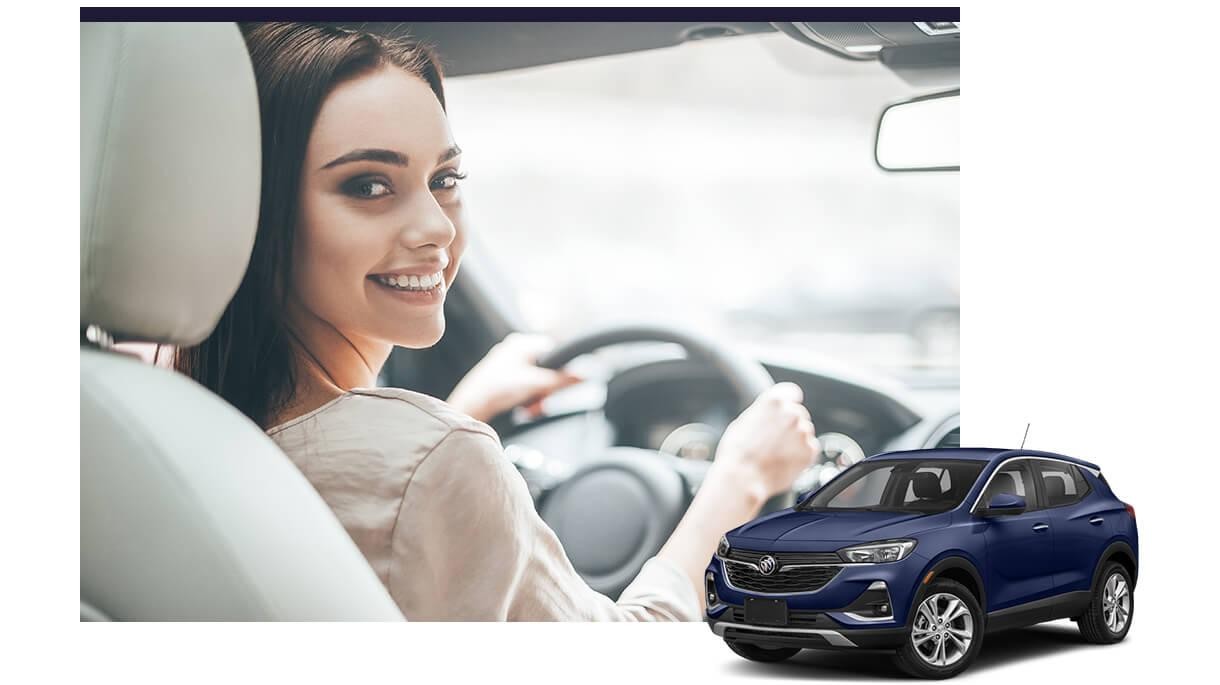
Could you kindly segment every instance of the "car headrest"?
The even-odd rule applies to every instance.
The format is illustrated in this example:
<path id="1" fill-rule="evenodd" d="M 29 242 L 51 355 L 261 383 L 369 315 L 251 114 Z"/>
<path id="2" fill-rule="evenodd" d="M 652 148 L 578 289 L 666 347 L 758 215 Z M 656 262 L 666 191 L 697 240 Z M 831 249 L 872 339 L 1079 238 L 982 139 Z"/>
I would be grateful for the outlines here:
<path id="1" fill-rule="evenodd" d="M 935 474 L 928 472 L 918 472 L 913 474 L 912 481 L 913 494 L 920 499 L 937 499 L 941 497 L 943 493 L 940 485 L 940 478 Z"/>
<path id="2" fill-rule="evenodd" d="M 1057 500 L 1062 499 L 1066 496 L 1066 484 L 1064 479 L 1057 475 L 1049 474 L 1043 476 L 1043 481 L 1048 501 L 1053 502 Z"/>
<path id="3" fill-rule="evenodd" d="M 1001 472 L 996 474 L 989 488 L 991 497 L 997 494 L 1010 494 L 1017 495 L 1016 481 L 1014 475 L 1010 472 Z"/>
<path id="4" fill-rule="evenodd" d="M 211 332 L 241 282 L 253 246 L 259 211 L 261 154 L 257 90 L 251 64 L 242 35 L 235 24 L 81 23 L 81 228 L 80 277 L 81 327 L 96 325 L 117 339 L 154 341 L 187 345 L 198 343 Z"/>

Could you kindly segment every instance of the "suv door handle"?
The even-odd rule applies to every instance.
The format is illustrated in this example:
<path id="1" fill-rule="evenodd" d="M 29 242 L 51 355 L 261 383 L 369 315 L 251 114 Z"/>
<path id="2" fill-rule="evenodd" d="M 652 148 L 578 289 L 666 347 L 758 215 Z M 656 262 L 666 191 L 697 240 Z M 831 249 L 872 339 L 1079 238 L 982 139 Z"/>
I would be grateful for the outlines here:
<path id="1" fill-rule="evenodd" d="M 1095 516 L 1089 520 L 1089 523 L 1093 525 L 1099 525 L 1103 523 L 1104 519 L 1099 516 Z"/>
<path id="2" fill-rule="evenodd" d="M 1032 530 L 1039 532 L 1049 529 L 1049 525 L 1045 523 L 1040 523 L 1033 526 Z"/>

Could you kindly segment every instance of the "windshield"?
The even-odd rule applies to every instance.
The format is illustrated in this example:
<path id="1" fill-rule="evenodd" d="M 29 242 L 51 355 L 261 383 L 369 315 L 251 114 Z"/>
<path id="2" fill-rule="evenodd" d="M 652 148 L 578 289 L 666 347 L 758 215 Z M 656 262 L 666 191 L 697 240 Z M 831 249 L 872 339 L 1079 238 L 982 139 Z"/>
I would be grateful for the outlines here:
<path id="1" fill-rule="evenodd" d="M 707 40 L 668 48 L 446 80 L 448 111 L 469 175 L 464 192 L 476 250 L 505 281 L 496 291 L 529 327 L 562 340 L 610 322 L 663 322 L 700 329 L 757 351 L 761 358 L 809 354 L 842 359 L 899 375 L 956 379 L 958 364 L 958 173 L 886 173 L 873 160 L 875 125 L 885 105 L 938 89 L 912 87 L 878 63 L 845 61 L 776 33 Z"/>
<path id="2" fill-rule="evenodd" d="M 797 508 L 801 511 L 885 511 L 920 513 L 939 513 L 955 508 L 961 503 L 982 470 L 985 462 L 960 460 L 885 460 L 862 462 L 852 467 L 824 487 Z"/>

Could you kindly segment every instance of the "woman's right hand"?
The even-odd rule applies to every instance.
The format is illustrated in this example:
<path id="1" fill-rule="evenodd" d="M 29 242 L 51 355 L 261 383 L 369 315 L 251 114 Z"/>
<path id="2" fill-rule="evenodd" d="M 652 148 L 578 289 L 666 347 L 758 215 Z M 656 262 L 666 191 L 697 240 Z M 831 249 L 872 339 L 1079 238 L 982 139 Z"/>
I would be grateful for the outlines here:
<path id="1" fill-rule="evenodd" d="M 720 441 L 713 466 L 707 477 L 727 477 L 738 487 L 744 489 L 760 506 L 767 498 L 790 489 L 797 476 L 814 463 L 821 450 L 809 412 L 803 404 L 803 391 L 795 383 L 783 382 L 773 386 L 759 395 L 726 429 Z"/>
<path id="2" fill-rule="evenodd" d="M 669 539 L 657 555 L 674 563 L 689 579 L 694 595 L 702 607 L 704 572 L 722 534 L 754 518 L 765 501 L 773 495 L 789 490 L 798 475 L 814 463 L 820 448 L 809 413 L 802 403 L 803 391 L 794 383 L 779 383 L 763 392 L 726 429 L 717 448 L 716 457 L 686 513 Z"/>

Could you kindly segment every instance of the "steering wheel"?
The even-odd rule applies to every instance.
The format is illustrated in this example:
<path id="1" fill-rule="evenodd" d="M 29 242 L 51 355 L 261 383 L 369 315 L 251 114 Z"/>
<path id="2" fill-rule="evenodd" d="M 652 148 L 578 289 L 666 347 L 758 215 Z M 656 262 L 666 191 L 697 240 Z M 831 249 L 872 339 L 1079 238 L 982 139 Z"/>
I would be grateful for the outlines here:
<path id="1" fill-rule="evenodd" d="M 628 447 L 609 447 L 604 455 L 592 459 L 555 487 L 540 501 L 539 514 L 557 534 L 575 568 L 594 589 L 614 597 L 633 579 L 647 559 L 656 554 L 686 511 L 698 483 L 689 483 L 682 475 L 690 472 L 679 457 L 650 450 Z M 613 345 L 632 342 L 658 342 L 679 344 L 690 358 L 700 359 L 717 371 L 732 391 L 741 411 L 775 382 L 760 363 L 740 357 L 725 346 L 689 332 L 658 326 L 613 327 L 584 335 L 563 344 L 537 362 L 540 367 L 558 369 L 579 356 Z M 776 511 L 791 506 L 794 500 L 792 491 L 771 498 L 764 506 L 763 512 Z"/>

